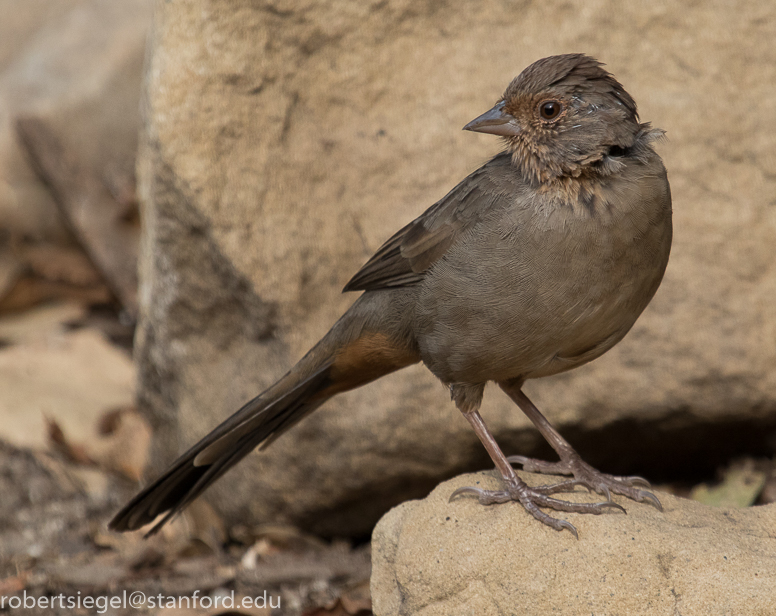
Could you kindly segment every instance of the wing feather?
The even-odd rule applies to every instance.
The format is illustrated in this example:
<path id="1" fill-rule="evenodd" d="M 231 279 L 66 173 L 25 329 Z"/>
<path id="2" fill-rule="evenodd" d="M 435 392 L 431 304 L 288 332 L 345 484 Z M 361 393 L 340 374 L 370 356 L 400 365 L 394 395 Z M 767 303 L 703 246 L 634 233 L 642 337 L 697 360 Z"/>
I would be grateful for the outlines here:
<path id="1" fill-rule="evenodd" d="M 382 245 L 378 250 L 344 287 L 343 292 L 415 285 L 423 280 L 425 272 L 441 259 L 463 232 L 478 223 L 500 197 L 492 177 L 493 173 L 503 171 L 510 166 L 510 154 L 503 152 L 467 177 L 444 197 L 416 219 L 401 229 Z"/>

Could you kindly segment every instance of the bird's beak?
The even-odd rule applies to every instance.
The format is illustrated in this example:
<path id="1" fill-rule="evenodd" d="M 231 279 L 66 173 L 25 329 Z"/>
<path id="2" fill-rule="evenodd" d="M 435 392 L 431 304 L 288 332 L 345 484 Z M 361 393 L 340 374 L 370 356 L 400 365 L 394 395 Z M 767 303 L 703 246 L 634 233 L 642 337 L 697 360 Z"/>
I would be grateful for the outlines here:
<path id="1" fill-rule="evenodd" d="M 516 119 L 510 114 L 504 111 L 504 101 L 500 101 L 491 109 L 473 120 L 463 127 L 463 130 L 467 130 L 484 133 L 493 134 L 505 137 L 516 136 L 522 131 Z"/>

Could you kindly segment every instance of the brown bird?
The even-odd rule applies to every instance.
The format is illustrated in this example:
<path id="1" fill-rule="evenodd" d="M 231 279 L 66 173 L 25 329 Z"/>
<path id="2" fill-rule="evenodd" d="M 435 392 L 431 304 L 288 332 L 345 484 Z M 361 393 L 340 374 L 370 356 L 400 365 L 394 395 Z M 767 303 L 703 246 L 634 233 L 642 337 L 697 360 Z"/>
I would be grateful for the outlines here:
<path id="1" fill-rule="evenodd" d="M 463 128 L 504 137 L 505 149 L 469 176 L 423 214 L 392 236 L 346 285 L 344 291 L 365 291 L 324 337 L 289 372 L 188 450 L 160 477 L 132 499 L 110 522 L 112 530 L 135 530 L 167 512 L 151 531 L 157 530 L 257 446 L 265 447 L 333 396 L 420 361 L 450 389 L 452 399 L 479 437 L 503 478 L 503 491 L 461 488 L 452 495 L 473 494 L 484 504 L 519 501 L 535 518 L 557 530 L 577 531 L 569 522 L 550 516 L 539 508 L 597 514 L 621 506 L 611 501 L 611 492 L 661 507 L 645 479 L 605 475 L 586 464 L 521 391 L 525 380 L 561 373 L 599 357 L 623 338 L 655 294 L 667 266 L 672 236 L 670 189 L 665 168 L 651 144 L 664 133 L 639 121 L 635 101 L 598 61 L 581 53 L 539 59 L 512 81 L 496 105 Z M 495 381 L 527 415 L 561 458 L 556 464 L 504 455 L 478 412 L 486 382 Z M 518 477 L 510 463 L 520 463 L 525 470 L 574 476 L 554 485 L 530 487 Z M 608 498 L 601 503 L 572 503 L 550 496 L 581 485 Z"/>

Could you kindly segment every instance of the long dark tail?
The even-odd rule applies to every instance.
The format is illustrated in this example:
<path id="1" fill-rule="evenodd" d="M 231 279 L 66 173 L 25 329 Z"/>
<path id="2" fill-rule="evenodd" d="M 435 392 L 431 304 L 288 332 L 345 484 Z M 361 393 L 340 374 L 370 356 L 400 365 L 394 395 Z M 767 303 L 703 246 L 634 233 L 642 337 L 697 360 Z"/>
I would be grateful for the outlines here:
<path id="1" fill-rule="evenodd" d="M 227 471 L 258 446 L 266 447 L 280 435 L 338 393 L 352 389 L 420 360 L 409 329 L 404 326 L 407 314 L 400 302 L 392 301 L 401 294 L 381 292 L 364 294 L 316 346 L 312 349 L 277 383 L 249 402 L 181 456 L 158 478 L 139 493 L 110 521 L 109 528 L 118 531 L 135 530 L 153 521 L 161 514 L 167 513 L 147 534 L 154 534 L 172 517 L 181 511 Z"/>

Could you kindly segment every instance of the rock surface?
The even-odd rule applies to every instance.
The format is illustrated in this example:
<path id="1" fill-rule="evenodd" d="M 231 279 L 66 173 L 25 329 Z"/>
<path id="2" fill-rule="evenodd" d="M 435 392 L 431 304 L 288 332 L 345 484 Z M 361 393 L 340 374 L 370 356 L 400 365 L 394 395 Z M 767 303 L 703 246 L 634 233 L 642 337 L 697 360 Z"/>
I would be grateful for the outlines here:
<path id="1" fill-rule="evenodd" d="M 157 4 L 146 74 L 145 125 L 138 168 L 145 221 L 140 294 L 142 316 L 138 337 L 141 403 L 157 429 L 156 464 L 160 467 L 284 373 L 319 338 L 356 297 L 339 289 L 391 233 L 426 209 L 500 147 L 496 139 L 459 130 L 468 121 L 490 107 L 521 68 L 544 55 L 583 51 L 603 60 L 636 99 L 643 118 L 668 131 L 669 141 L 660 144 L 674 194 L 676 242 L 663 286 L 632 332 L 610 354 L 576 371 L 527 385 L 526 391 L 592 463 L 611 472 L 656 475 L 710 467 L 736 452 L 767 453 L 776 427 L 776 263 L 772 258 L 776 239 L 776 47 L 776 6 L 755 2 L 681 5 L 661 2 L 634 5 L 602 0 L 578 4 L 469 2 L 451 11 L 437 1 L 397 0 L 360 2 L 289 0 L 280 5 L 229 0 L 174 0 Z M 363 536 L 390 505 L 424 494 L 442 478 L 489 464 L 483 450 L 440 386 L 420 365 L 329 403 L 260 455 L 250 457 L 207 494 L 229 521 L 289 521 L 320 533 Z M 544 455 L 538 435 L 501 392 L 487 390 L 483 414 L 507 453 Z"/>
<path id="2" fill-rule="evenodd" d="M 124 183 L 133 183 L 138 133 L 140 126 L 139 102 L 146 34 L 150 25 L 150 0 L 39 0 L 21 3 L 5 0 L 0 7 L 6 6 L 0 26 L 0 241 L 6 234 L 30 240 L 43 239 L 60 244 L 72 242 L 47 188 L 31 168 L 27 157 L 20 147 L 14 124 L 20 116 L 33 116 L 45 121 L 61 140 L 65 149 L 103 181 L 120 189 Z"/>
<path id="3" fill-rule="evenodd" d="M 660 493 L 665 512 L 615 496 L 629 514 L 614 513 L 598 516 L 567 514 L 562 516 L 578 528 L 579 541 L 567 532 L 559 533 L 538 523 L 517 504 L 482 506 L 474 498 L 462 497 L 448 503 L 449 495 L 458 487 L 477 484 L 493 489 L 500 483 L 490 472 L 461 476 L 440 485 L 424 500 L 407 502 L 390 511 L 375 528 L 372 545 L 373 554 L 372 597 L 375 616 L 524 615 L 680 614 L 684 616 L 720 616 L 730 614 L 764 615 L 776 613 L 776 505 L 742 509 L 719 509 Z M 533 485 L 550 482 L 546 476 L 522 474 Z M 595 496 L 580 492 L 573 499 L 595 501 Z"/>

